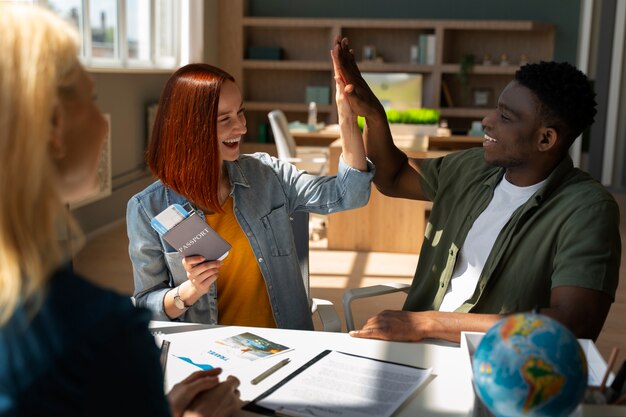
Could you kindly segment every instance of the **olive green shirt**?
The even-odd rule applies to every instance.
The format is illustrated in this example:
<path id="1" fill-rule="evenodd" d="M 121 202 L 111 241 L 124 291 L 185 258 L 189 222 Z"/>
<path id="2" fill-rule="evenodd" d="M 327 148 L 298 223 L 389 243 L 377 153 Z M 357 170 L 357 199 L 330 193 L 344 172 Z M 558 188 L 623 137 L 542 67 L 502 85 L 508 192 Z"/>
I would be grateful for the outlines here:
<path id="1" fill-rule="evenodd" d="M 619 230 L 619 208 L 611 194 L 599 183 L 587 174 L 574 167 L 571 158 L 566 157 L 553 171 L 542 188 L 514 212 L 499 234 L 487 259 L 474 294 L 455 311 L 502 314 L 549 306 L 551 289 L 560 286 L 574 286 L 602 291 L 614 298 L 617 285 L 621 253 L 621 244 Z M 422 192 L 433 204 L 413 283 L 403 308 L 412 311 L 438 310 L 450 282 L 459 251 L 474 221 L 488 205 L 498 184 L 504 175 L 505 169 L 488 165 L 484 160 L 482 147 L 450 154 L 442 158 L 424 160 L 420 169 Z"/>

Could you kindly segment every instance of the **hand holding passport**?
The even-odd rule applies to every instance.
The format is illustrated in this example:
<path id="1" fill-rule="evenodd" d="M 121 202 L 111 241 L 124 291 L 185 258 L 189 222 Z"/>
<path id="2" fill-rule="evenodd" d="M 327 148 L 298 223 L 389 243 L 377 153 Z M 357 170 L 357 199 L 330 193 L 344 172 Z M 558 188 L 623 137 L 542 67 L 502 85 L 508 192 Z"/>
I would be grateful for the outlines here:
<path id="1" fill-rule="evenodd" d="M 188 212 L 181 206 L 177 204 L 173 204 L 153 218 L 151 222 L 152 227 L 175 249 L 186 257 L 196 255 L 203 256 L 207 261 L 221 260 L 225 258 L 232 246 L 220 236 L 194 211 Z"/>

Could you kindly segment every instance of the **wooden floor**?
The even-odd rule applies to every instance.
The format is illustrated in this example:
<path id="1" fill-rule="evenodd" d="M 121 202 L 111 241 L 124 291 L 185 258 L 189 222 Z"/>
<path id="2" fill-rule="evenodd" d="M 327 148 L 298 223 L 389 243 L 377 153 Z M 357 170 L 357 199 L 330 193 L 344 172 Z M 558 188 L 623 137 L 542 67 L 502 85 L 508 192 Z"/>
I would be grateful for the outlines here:
<path id="1" fill-rule="evenodd" d="M 343 313 L 341 299 L 345 289 L 372 285 L 385 282 L 411 282 L 418 258 L 417 254 L 398 254 L 374 252 L 334 251 L 325 249 L 325 240 L 311 241 L 310 260 L 312 297 L 332 300 L 343 321 Z M 125 223 L 121 222 L 112 226 L 90 238 L 84 248 L 75 258 L 75 266 L 76 270 L 101 284 L 115 289 L 124 294 L 131 294 L 133 286 L 131 267 L 127 252 L 128 246 Z M 626 312 L 626 256 L 623 249 L 620 282 L 617 295 L 597 344 L 602 355 L 607 359 L 613 347 L 618 347 L 620 351 L 617 364 L 626 357 L 626 327 L 624 320 Z M 362 325 L 367 318 L 384 309 L 400 309 L 404 298 L 404 294 L 392 294 L 353 302 L 353 312 L 356 326 Z M 626 248 L 626 194 L 615 195 L 621 207 L 621 231 L 623 244 Z"/>

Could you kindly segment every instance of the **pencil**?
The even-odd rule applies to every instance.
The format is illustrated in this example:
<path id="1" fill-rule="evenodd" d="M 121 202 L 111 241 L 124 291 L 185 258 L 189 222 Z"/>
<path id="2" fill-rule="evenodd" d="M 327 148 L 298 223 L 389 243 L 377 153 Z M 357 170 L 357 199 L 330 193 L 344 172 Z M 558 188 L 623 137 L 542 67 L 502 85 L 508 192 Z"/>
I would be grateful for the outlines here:
<path id="1" fill-rule="evenodd" d="M 290 362 L 290 358 L 286 358 L 277 363 L 259 375 L 253 379 L 252 379 L 250 384 L 255 385 L 259 383 L 286 365 Z"/>
<path id="2" fill-rule="evenodd" d="M 167 340 L 163 340 L 161 347 L 160 354 L 160 360 L 163 372 L 165 373 L 168 357 L 170 342 Z"/>
<path id="3" fill-rule="evenodd" d="M 605 393 L 606 389 L 606 385 L 608 378 L 608 377 L 611 372 L 617 358 L 618 352 L 619 354 L 619 349 L 616 347 L 614 347 L 611 352 L 611 354 L 607 363 L 607 367 L 606 369 L 601 383 L 599 389 L 601 393 Z"/>

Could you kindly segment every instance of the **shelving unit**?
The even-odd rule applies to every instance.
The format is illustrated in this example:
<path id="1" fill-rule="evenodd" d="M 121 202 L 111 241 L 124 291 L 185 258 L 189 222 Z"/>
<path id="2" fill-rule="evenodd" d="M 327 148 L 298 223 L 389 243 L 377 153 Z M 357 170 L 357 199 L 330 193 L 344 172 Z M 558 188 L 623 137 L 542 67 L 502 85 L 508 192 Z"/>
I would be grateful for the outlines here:
<path id="1" fill-rule="evenodd" d="M 237 78 L 243 92 L 248 123 L 247 141 L 258 141 L 259 125 L 267 122 L 267 112 L 277 108 L 282 109 L 290 120 L 305 121 L 308 105 L 305 100 L 306 86 L 322 86 L 330 88 L 330 104 L 318 104 L 318 119 L 327 123 L 337 122 L 334 102 L 334 84 L 329 50 L 335 37 L 339 35 L 349 38 L 360 68 L 364 72 L 397 72 L 420 73 L 423 77 L 422 106 L 437 108 L 453 129 L 468 129 L 472 120 L 480 120 L 486 113 L 486 109 L 495 105 L 499 93 L 513 77 L 523 55 L 529 63 L 554 59 L 554 26 L 548 23 L 528 21 L 357 19 L 277 18 L 246 16 L 244 1 L 223 0 L 220 5 L 221 39 L 220 64 Z M 431 65 L 410 63 L 410 47 L 419 43 L 419 36 L 434 33 L 436 41 L 435 63 Z M 247 60 L 246 50 L 250 47 L 280 47 L 283 54 L 281 60 Z M 462 56 L 473 53 L 476 64 L 469 75 L 467 88 L 461 85 L 458 76 Z M 362 61 L 362 52 L 365 45 L 373 45 L 383 62 Z M 475 105 L 474 94 L 481 94 L 485 104 Z M 509 64 L 500 65 L 501 54 L 508 55 Z M 483 65 L 484 55 L 491 55 L 492 65 Z M 442 92 L 445 84 L 449 93 L 450 103 Z"/>

